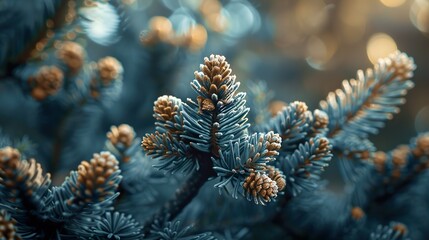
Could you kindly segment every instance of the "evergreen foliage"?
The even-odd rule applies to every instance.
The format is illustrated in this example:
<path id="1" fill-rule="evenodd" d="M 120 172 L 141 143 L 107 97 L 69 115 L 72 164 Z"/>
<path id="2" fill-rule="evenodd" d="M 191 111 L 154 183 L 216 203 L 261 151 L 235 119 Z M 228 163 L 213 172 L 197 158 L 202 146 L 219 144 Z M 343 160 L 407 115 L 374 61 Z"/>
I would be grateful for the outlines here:
<path id="1" fill-rule="evenodd" d="M 24 1 L 0 1 L 0 80 L 11 80 L 38 107 L 33 116 L 40 141 L 33 143 L 25 137 L 14 141 L 0 130 L 0 239 L 106 239 L 125 240 L 140 239 L 203 240 L 264 238 L 259 233 L 293 239 L 405 239 L 429 235 L 427 224 L 420 223 L 429 213 L 428 195 L 426 190 L 429 162 L 429 133 L 420 133 L 406 145 L 401 145 L 390 151 L 379 151 L 369 137 L 377 134 L 394 115 L 405 101 L 405 95 L 414 85 L 412 78 L 416 67 L 412 58 L 398 51 L 380 60 L 367 71 L 358 70 L 356 79 L 344 80 L 341 88 L 332 92 L 319 104 L 320 109 L 310 110 L 306 103 L 298 101 L 270 106 L 273 95 L 266 83 L 250 83 L 249 95 L 242 89 L 225 56 L 212 54 L 205 58 L 189 80 L 191 93 L 184 99 L 167 94 L 157 97 L 153 105 L 154 124 L 143 137 L 129 124 L 112 125 L 104 137 L 97 134 L 108 111 L 121 96 L 125 84 L 122 80 L 127 71 L 118 59 L 108 56 L 93 63 L 82 42 L 89 40 L 101 45 L 115 44 L 121 39 L 121 29 L 127 26 L 125 1 L 72 0 L 28 2 L 39 14 L 12 24 L 24 15 L 28 15 L 29 7 L 19 7 Z M 176 34 L 181 30 L 166 18 L 158 16 L 148 21 L 148 30 L 140 36 L 149 63 L 158 66 L 147 73 L 149 78 L 165 80 L 181 66 L 178 60 L 185 51 L 197 51 L 203 47 L 209 35 L 203 25 L 193 24 L 183 36 Z M 327 187 L 324 172 L 332 163 L 338 167 L 345 184 L 344 192 L 333 194 Z M 214 33 L 223 27 L 215 24 L 204 9 L 200 9 L 201 19 Z M 410 198 L 423 205 L 421 210 L 412 209 Z M 100 149 L 88 161 L 84 160 L 92 149 Z M 144 96 L 150 89 L 138 94 Z"/>

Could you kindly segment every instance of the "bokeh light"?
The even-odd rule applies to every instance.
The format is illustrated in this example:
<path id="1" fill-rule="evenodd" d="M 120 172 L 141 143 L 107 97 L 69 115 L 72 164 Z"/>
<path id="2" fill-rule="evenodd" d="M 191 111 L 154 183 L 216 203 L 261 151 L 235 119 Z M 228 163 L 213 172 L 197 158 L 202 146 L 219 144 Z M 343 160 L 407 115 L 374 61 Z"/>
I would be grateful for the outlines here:
<path id="1" fill-rule="evenodd" d="M 369 9 L 368 5 L 365 0 L 359 1 L 350 0 L 346 0 L 341 2 L 336 8 L 338 8 L 339 13 L 339 22 L 344 23 L 339 25 L 341 37 L 345 40 L 345 42 L 351 43 L 355 43 L 360 41 L 364 35 L 366 28 L 368 20 Z"/>
<path id="2" fill-rule="evenodd" d="M 429 105 L 420 110 L 417 114 L 415 120 L 415 126 L 416 132 L 422 132 L 429 131 Z"/>
<path id="3" fill-rule="evenodd" d="M 249 4 L 245 2 L 237 1 L 232 1 L 225 6 L 222 13 L 228 20 L 228 24 L 225 33 L 227 35 L 234 38 L 239 38 L 250 32 L 253 32 L 259 29 L 261 24 L 261 20 L 257 11 Z"/>
<path id="4" fill-rule="evenodd" d="M 379 1 L 387 7 L 398 7 L 402 5 L 407 1 L 405 0 L 381 0 Z"/>
<path id="5" fill-rule="evenodd" d="M 410 18 L 415 27 L 420 31 L 424 33 L 425 33 L 429 32 L 429 1 L 425 0 L 415 0 L 412 5 L 410 9 Z"/>
<path id="6" fill-rule="evenodd" d="M 370 61 L 374 64 L 376 63 L 379 58 L 381 58 L 385 57 L 396 50 L 397 50 L 397 45 L 393 38 L 390 36 L 384 33 L 377 33 L 373 35 L 372 35 L 367 44 L 367 54 Z"/>
<path id="7" fill-rule="evenodd" d="M 309 38 L 307 44 L 307 56 L 306 60 L 309 65 L 313 68 L 319 70 L 324 70 L 326 67 L 326 65 L 335 53 L 337 48 L 337 44 L 336 39 L 329 35 L 326 35 L 322 37 L 318 37 L 314 36 Z"/>

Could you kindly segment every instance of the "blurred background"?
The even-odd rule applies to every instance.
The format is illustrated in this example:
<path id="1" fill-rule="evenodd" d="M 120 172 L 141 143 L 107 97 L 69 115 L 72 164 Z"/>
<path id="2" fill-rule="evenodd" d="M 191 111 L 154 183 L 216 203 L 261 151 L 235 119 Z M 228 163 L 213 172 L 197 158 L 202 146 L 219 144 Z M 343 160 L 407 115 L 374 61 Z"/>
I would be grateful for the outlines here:
<path id="1" fill-rule="evenodd" d="M 259 56 L 270 56 L 269 65 L 277 67 L 271 71 L 276 73 L 267 78 L 260 74 L 257 78 L 264 78 L 276 91 L 276 96 L 283 100 L 301 99 L 313 108 L 317 107 L 318 100 L 325 97 L 328 92 L 340 87 L 341 80 L 354 78 L 357 69 L 365 69 L 372 66 L 380 57 L 384 57 L 391 52 L 398 49 L 414 57 L 417 68 L 414 79 L 416 86 L 407 96 L 407 102 L 402 108 L 400 114 L 394 117 L 374 140 L 378 148 L 386 150 L 391 148 L 400 143 L 406 143 L 416 132 L 427 131 L 429 122 L 428 115 L 429 99 L 427 95 L 429 89 L 427 57 L 428 56 L 429 2 L 424 0 L 372 0 L 354 1 L 350 0 L 334 1 L 269 1 L 266 7 L 266 20 L 273 23 L 273 43 L 266 45 L 269 49 L 266 54 L 249 54 Z"/>
<path id="2" fill-rule="evenodd" d="M 118 59 L 124 67 L 123 87 L 119 100 L 104 112 L 98 125 L 93 129 L 95 138 L 82 152 L 82 158 L 88 158 L 89 154 L 102 148 L 106 133 L 112 124 L 128 123 L 136 129 L 137 134 L 141 136 L 153 126 L 152 106 L 157 97 L 163 94 L 175 95 L 183 99 L 192 93 L 189 84 L 203 57 L 212 54 L 225 54 L 242 86 L 242 90 L 247 91 L 252 82 L 265 81 L 275 100 L 287 102 L 298 100 L 306 102 L 312 110 L 317 108 L 319 101 L 325 98 L 329 92 L 341 87 L 341 80 L 355 78 L 357 70 L 371 67 L 377 60 L 396 50 L 401 50 L 414 58 L 417 66 L 414 77 L 415 87 L 408 95 L 400 114 L 396 115 L 379 134 L 371 139 L 380 150 L 389 150 L 399 144 L 405 143 L 418 132 L 429 131 L 429 60 L 429 0 L 268 0 L 262 1 L 246 0 L 121 0 L 121 17 L 126 20 L 115 40 L 105 44 L 86 38 L 77 38 L 72 34 L 66 34 L 64 38 L 78 42 L 85 48 L 90 59 L 97 59 L 109 55 Z M 40 134 L 37 130 L 35 117 L 39 103 L 21 91 L 20 87 L 9 77 L 3 77 L 0 82 L 0 125 L 4 132 L 14 137 L 28 135 L 36 144 Z M 92 35 L 101 38 L 105 33 L 101 30 L 106 22 L 101 22 L 99 28 L 92 29 Z"/>
<path id="3" fill-rule="evenodd" d="M 126 82 L 142 81 L 152 85 L 133 58 L 137 58 L 138 51 L 145 51 L 149 46 L 142 45 L 138 40 L 141 33 L 150 30 L 150 21 L 153 16 L 163 16 L 169 18 L 177 33 L 185 35 L 189 26 L 202 25 L 208 34 L 207 39 L 201 35 L 202 46 L 187 52 L 187 63 L 173 76 L 169 76 L 166 85 L 160 88 L 162 94 L 186 96 L 190 90 L 188 83 L 193 79 L 193 74 L 203 57 L 213 53 L 226 55 L 239 80 L 245 84 L 246 80 L 259 81 L 266 81 L 268 86 L 274 93 L 276 99 L 288 102 L 298 100 L 306 102 L 311 109 L 317 108 L 319 101 L 327 96 L 328 92 L 340 88 L 342 79 L 356 78 L 356 70 L 371 67 L 377 60 L 398 49 L 413 57 L 417 66 L 414 79 L 416 86 L 408 95 L 406 104 L 401 108 L 401 113 L 395 116 L 374 140 L 380 149 L 390 149 L 401 143 L 405 143 L 418 132 L 429 131 L 429 38 L 429 1 L 425 0 L 298 0 L 294 1 L 286 0 L 248 1 L 232 0 L 228 1 L 208 0 L 165 0 L 161 1 L 139 0 L 127 0 L 130 4 L 129 18 L 130 26 L 117 44 L 106 48 L 95 46 L 88 49 L 90 56 L 111 54 L 121 60 L 125 67 L 124 79 L 126 88 L 133 85 Z M 151 105 L 160 92 L 147 100 L 141 116 L 151 122 Z"/>

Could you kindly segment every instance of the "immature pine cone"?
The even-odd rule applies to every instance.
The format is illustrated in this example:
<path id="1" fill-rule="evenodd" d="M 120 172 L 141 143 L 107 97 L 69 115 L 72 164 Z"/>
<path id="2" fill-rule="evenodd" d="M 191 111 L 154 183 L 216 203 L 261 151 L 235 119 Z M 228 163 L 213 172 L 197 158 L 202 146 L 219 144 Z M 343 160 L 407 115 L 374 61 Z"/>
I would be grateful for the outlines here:
<path id="1" fill-rule="evenodd" d="M 325 155 L 325 154 L 330 152 L 331 150 L 331 146 L 328 139 L 324 137 L 323 137 L 319 139 L 319 145 L 317 149 L 316 150 L 316 154 L 319 155 Z M 312 142 L 315 140 L 311 139 L 310 142 Z M 316 157 L 315 159 L 317 159 Z"/>
<path id="2" fill-rule="evenodd" d="M 81 45 L 77 43 L 69 41 L 65 41 L 67 42 L 62 43 L 60 47 L 57 51 L 58 58 L 62 60 L 74 73 L 78 71 L 82 66 L 84 61 L 84 50 Z"/>
<path id="3" fill-rule="evenodd" d="M 278 190 L 281 191 L 285 188 L 286 184 L 285 176 L 283 174 L 280 170 L 272 166 L 267 166 L 268 172 L 268 177 L 275 181 L 278 187 Z"/>
<path id="4" fill-rule="evenodd" d="M 423 135 L 418 137 L 416 141 L 416 147 L 417 148 L 413 149 L 413 153 L 416 157 L 420 157 L 424 155 L 429 156 L 429 134 L 427 133 Z"/>
<path id="5" fill-rule="evenodd" d="M 365 215 L 364 211 L 359 207 L 353 207 L 351 210 L 351 215 L 353 219 L 357 221 L 363 218 Z"/>
<path id="6" fill-rule="evenodd" d="M 409 147 L 406 145 L 401 145 L 397 147 L 392 151 L 392 163 L 393 163 L 395 167 L 402 167 L 406 164 L 407 160 L 407 156 L 410 151 Z"/>
<path id="7" fill-rule="evenodd" d="M 90 162 L 82 161 L 78 168 L 78 174 L 76 186 L 76 189 L 73 189 L 78 204 L 82 205 L 86 203 L 95 203 L 103 201 L 114 194 L 119 184 L 111 181 L 109 183 L 109 177 L 115 172 L 119 169 L 117 160 L 111 153 L 107 152 L 102 152 L 99 154 L 94 154 Z"/>
<path id="8" fill-rule="evenodd" d="M 314 119 L 312 127 L 312 131 L 317 134 L 318 133 L 319 133 L 328 126 L 329 122 L 329 119 L 327 114 L 323 111 L 316 109 L 314 112 L 313 117 L 314 115 Z"/>
<path id="9" fill-rule="evenodd" d="M 122 65 L 118 60 L 112 57 L 108 56 L 108 57 L 103 58 L 98 61 L 98 68 L 101 80 L 102 80 L 105 85 L 109 84 L 111 81 L 117 79 L 122 73 L 123 70 Z"/>
<path id="10" fill-rule="evenodd" d="M 245 191 L 248 199 L 253 199 L 256 204 L 260 204 L 264 205 L 264 202 L 270 202 L 272 198 L 277 197 L 278 187 L 275 181 L 274 181 L 265 174 L 261 174 L 260 172 L 252 172 L 245 180 L 243 184 L 244 191 Z"/>
<path id="11" fill-rule="evenodd" d="M 157 131 L 153 134 L 146 134 L 143 138 L 141 144 L 141 145 L 148 156 L 165 156 L 172 155 L 171 148 L 169 147 L 171 144 L 172 140 L 172 136 L 168 133 L 162 133 L 162 134 Z"/>
<path id="12" fill-rule="evenodd" d="M 412 58 L 408 57 L 405 53 L 401 53 L 400 51 L 396 51 L 388 56 L 387 58 L 381 59 L 380 59 L 378 63 L 383 62 L 388 70 L 393 72 L 394 75 L 402 80 L 406 80 L 411 78 L 416 67 Z"/>
<path id="13" fill-rule="evenodd" d="M 50 181 L 50 174 L 42 175 L 43 171 L 41 165 L 37 163 L 34 159 L 26 160 L 22 160 L 18 150 L 10 147 L 6 147 L 1 149 L 0 150 L 0 185 L 2 185 L 9 189 L 10 193 L 9 195 L 5 196 L 8 201 L 16 201 L 17 198 L 23 198 L 33 196 L 33 194 L 40 194 L 36 190 L 40 188 L 45 183 Z"/>
<path id="14" fill-rule="evenodd" d="M 63 80 L 63 73 L 58 67 L 54 66 L 44 66 L 39 70 L 35 76 L 31 76 L 28 80 L 29 85 L 32 87 L 31 96 L 35 99 L 40 101 L 46 98 L 47 96 L 56 94 L 62 86 Z"/>
<path id="15" fill-rule="evenodd" d="M 407 225 L 405 225 L 401 223 L 396 223 L 395 226 L 394 224 L 392 228 L 394 228 L 392 229 L 400 233 L 400 235 L 404 236 L 405 235 L 407 234 L 408 230 L 406 226 Z"/>
<path id="16" fill-rule="evenodd" d="M 208 57 L 204 58 L 204 64 L 200 64 L 200 72 L 194 72 L 195 80 L 192 84 L 192 87 L 199 92 L 202 96 L 199 97 L 203 98 L 198 100 L 200 104 L 204 104 L 201 106 L 211 108 L 217 105 L 211 101 L 221 101 L 226 104 L 230 102 L 240 84 L 235 82 L 235 75 L 231 75 L 232 71 L 229 64 L 226 60 L 224 56 L 218 55 L 210 55 L 209 59 Z"/>
<path id="17" fill-rule="evenodd" d="M 8 165 L 10 168 L 13 164 L 14 166 L 17 165 L 19 163 L 20 159 L 21 156 L 19 151 L 18 150 L 8 146 L 7 147 L 1 148 L 0 151 L 0 169 L 5 169 L 5 165 Z"/>
<path id="18" fill-rule="evenodd" d="M 209 111 L 209 112 L 214 110 L 215 108 L 215 106 L 212 100 L 208 98 L 205 98 L 201 96 L 198 96 L 197 99 L 200 110 L 200 114 L 201 113 L 204 111 Z"/>
<path id="19" fill-rule="evenodd" d="M 291 102 L 291 106 L 296 106 L 296 114 L 300 116 L 305 116 L 305 114 L 308 109 L 308 107 L 305 102 L 296 101 L 292 103 Z"/>
<path id="20" fill-rule="evenodd" d="M 9 188 L 11 188 L 15 187 L 19 183 L 15 181 L 16 179 L 16 171 L 18 170 L 20 163 L 20 156 L 21 158 L 20 152 L 16 149 L 12 148 L 8 146 L 1 149 L 0 150 L 0 184 L 5 186 Z"/>
<path id="21" fill-rule="evenodd" d="M 147 154 L 150 154 L 155 152 L 157 148 L 156 141 L 156 136 L 155 134 L 159 135 L 159 133 L 157 132 L 154 134 L 146 134 L 143 138 L 141 144 L 141 145 L 146 153 L 147 151 Z"/>
<path id="22" fill-rule="evenodd" d="M 130 147 L 135 137 L 135 133 L 134 129 L 130 126 L 126 124 L 122 124 L 118 126 L 113 126 L 111 127 L 111 131 L 107 133 L 107 138 L 111 141 L 113 145 L 117 145 L 118 143 L 122 144 L 126 147 Z"/>
<path id="23" fill-rule="evenodd" d="M 158 98 L 154 104 L 153 110 L 154 112 L 154 116 L 156 120 L 165 122 L 166 121 L 170 121 L 174 122 L 174 116 L 178 114 L 179 104 L 180 104 L 180 100 L 173 96 L 164 95 L 159 97 Z"/>
<path id="24" fill-rule="evenodd" d="M 277 156 L 280 149 L 282 140 L 278 133 L 274 133 L 272 130 L 265 135 L 266 139 L 266 150 L 268 150 L 269 151 L 265 154 L 268 156 Z"/>
<path id="25" fill-rule="evenodd" d="M 377 151 L 379 152 L 375 152 L 373 160 L 374 165 L 377 170 L 377 171 L 382 172 L 384 171 L 386 162 L 387 161 L 387 157 L 386 153 L 382 151 Z"/>

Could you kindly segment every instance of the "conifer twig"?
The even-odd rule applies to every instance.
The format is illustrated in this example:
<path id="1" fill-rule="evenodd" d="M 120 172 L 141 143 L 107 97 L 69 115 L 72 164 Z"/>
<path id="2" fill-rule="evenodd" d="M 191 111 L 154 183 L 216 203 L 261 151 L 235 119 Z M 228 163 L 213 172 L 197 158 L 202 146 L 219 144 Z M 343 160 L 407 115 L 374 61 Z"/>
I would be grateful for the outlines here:
<path id="1" fill-rule="evenodd" d="M 177 190 L 175 195 L 172 199 L 165 203 L 163 207 L 148 220 L 144 225 L 143 233 L 146 237 L 150 232 L 151 226 L 157 222 L 171 221 L 187 206 L 198 193 L 200 189 L 207 181 L 209 179 L 217 175 L 213 169 L 209 154 L 205 154 L 198 159 L 202 159 L 205 161 L 199 161 L 201 162 L 199 170 L 193 172 L 192 174 L 182 186 L 181 188 Z"/>

